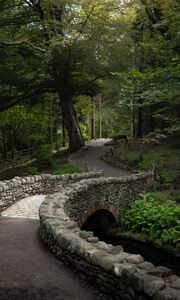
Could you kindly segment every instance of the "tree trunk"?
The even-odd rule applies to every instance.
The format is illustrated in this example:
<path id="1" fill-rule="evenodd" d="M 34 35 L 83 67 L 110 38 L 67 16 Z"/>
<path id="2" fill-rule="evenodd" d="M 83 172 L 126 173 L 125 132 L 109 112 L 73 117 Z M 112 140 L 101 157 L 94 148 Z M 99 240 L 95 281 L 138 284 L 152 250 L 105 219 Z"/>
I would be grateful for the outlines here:
<path id="1" fill-rule="evenodd" d="M 94 99 L 93 97 L 91 98 L 92 106 L 91 121 L 91 139 L 95 139 L 96 137 L 96 130 L 95 126 L 96 128 L 95 123 L 96 123 L 95 120 L 95 108 Z"/>
<path id="2" fill-rule="evenodd" d="M 11 147 L 12 155 L 12 159 L 16 158 L 15 157 L 15 152 L 14 139 L 14 131 L 12 128 L 11 133 Z"/>
<path id="3" fill-rule="evenodd" d="M 102 105 L 101 96 L 99 96 L 99 137 L 101 140 L 102 136 Z"/>
<path id="4" fill-rule="evenodd" d="M 62 147 L 65 147 L 66 143 L 66 135 L 64 122 L 63 120 L 62 125 Z"/>
<path id="5" fill-rule="evenodd" d="M 142 138 L 143 135 L 142 130 L 142 100 L 139 100 L 138 116 L 137 133 L 137 138 Z"/>
<path id="6" fill-rule="evenodd" d="M 7 142 L 5 134 L 5 132 L 4 128 L 2 128 L 2 132 L 3 146 L 3 157 L 6 159 L 8 159 L 8 155 Z"/>
<path id="7" fill-rule="evenodd" d="M 63 121 L 66 128 L 68 132 L 69 140 L 69 150 L 72 152 L 74 152 L 78 150 L 85 145 L 79 125 L 74 107 L 72 100 L 69 100 L 65 101 L 60 101 L 60 103 L 62 110 Z"/>

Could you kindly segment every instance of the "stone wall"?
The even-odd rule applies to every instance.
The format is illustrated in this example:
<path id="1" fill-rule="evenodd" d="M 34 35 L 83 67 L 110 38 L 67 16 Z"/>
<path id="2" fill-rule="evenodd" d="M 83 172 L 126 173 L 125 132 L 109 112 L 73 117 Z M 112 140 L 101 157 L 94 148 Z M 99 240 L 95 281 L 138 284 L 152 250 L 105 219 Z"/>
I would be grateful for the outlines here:
<path id="1" fill-rule="evenodd" d="M 68 184 L 76 182 L 85 179 L 93 177 L 99 177 L 104 174 L 101 172 L 89 172 L 87 173 L 82 173 L 67 175 L 54 175 L 46 174 L 24 177 L 15 177 L 14 179 L 5 181 L 0 181 L 0 212 L 8 207 L 18 200 L 28 196 L 39 194 L 51 194 L 60 191 L 62 187 Z"/>
<path id="2" fill-rule="evenodd" d="M 142 176 L 135 175 L 124 178 L 104 178 L 84 180 L 80 182 L 70 185 L 65 189 L 62 188 L 61 193 L 47 196 L 40 208 L 40 231 L 41 237 L 48 246 L 51 251 L 60 259 L 68 263 L 82 275 L 87 279 L 96 283 L 101 290 L 110 295 L 111 299 L 134 300 L 143 300 L 147 299 L 162 300 L 176 300 L 180 299 L 180 278 L 172 274 L 171 270 L 163 266 L 156 267 L 151 263 L 144 260 L 142 256 L 124 252 L 122 246 L 113 246 L 100 241 L 97 237 L 93 237 L 93 232 L 80 231 L 80 226 L 92 211 L 105 206 L 117 216 L 118 212 L 123 212 L 126 207 L 134 198 L 139 193 L 148 189 L 152 178 L 151 174 L 142 174 Z M 125 204 L 122 203 L 125 199 Z"/>
<path id="3" fill-rule="evenodd" d="M 68 196 L 68 200 L 65 205 L 65 210 L 69 217 L 79 222 L 80 227 L 92 213 L 100 209 L 105 209 L 109 211 L 114 215 L 116 219 L 125 211 L 132 201 L 134 201 L 140 193 L 144 193 L 148 191 L 151 187 L 153 179 L 152 173 L 140 173 L 129 176 L 108 178 L 102 177 L 98 179 L 95 178 L 91 180 L 83 180 L 75 185 L 72 193 Z"/>

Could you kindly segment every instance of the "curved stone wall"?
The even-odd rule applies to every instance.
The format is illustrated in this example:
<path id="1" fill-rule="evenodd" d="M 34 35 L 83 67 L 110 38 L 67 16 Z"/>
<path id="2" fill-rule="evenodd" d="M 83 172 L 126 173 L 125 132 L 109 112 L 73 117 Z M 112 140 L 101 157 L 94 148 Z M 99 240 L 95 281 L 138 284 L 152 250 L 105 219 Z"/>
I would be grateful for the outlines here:
<path id="1" fill-rule="evenodd" d="M 105 209 L 109 211 L 114 215 L 116 219 L 125 211 L 132 201 L 134 201 L 139 194 L 147 192 L 150 189 L 153 179 L 152 173 L 142 173 L 129 176 L 106 178 L 102 177 L 98 179 L 96 178 L 89 180 L 83 180 L 75 185 L 74 184 L 73 192 L 69 195 L 64 207 L 66 212 L 72 220 L 78 221 L 79 226 L 81 227 L 90 215 L 94 212 L 101 209 Z"/>
<path id="2" fill-rule="evenodd" d="M 104 174 L 101 172 L 89 172 L 87 173 L 80 173 L 68 175 L 54 175 L 46 174 L 24 177 L 16 177 L 11 180 L 4 181 L 0 181 L 0 212 L 8 207 L 18 200 L 28 196 L 39 194 L 51 194 L 61 190 L 63 186 L 67 186 L 69 184 L 85 179 L 95 177 L 99 177 Z"/>
<path id="3" fill-rule="evenodd" d="M 61 193 L 47 196 L 40 208 L 40 231 L 41 237 L 51 250 L 58 258 L 67 262 L 83 276 L 88 279 L 97 283 L 101 289 L 113 299 L 132 300 L 143 300 L 147 299 L 162 300 L 178 300 L 180 295 L 180 278 L 172 274 L 170 269 L 163 267 L 156 267 L 151 263 L 146 261 L 139 255 L 131 254 L 124 252 L 121 246 L 113 246 L 104 242 L 99 241 L 97 237 L 93 237 L 93 233 L 79 230 L 82 223 L 93 211 L 103 207 L 113 212 L 116 217 L 119 212 L 122 213 L 127 206 L 139 192 L 144 192 L 150 187 L 152 174 L 144 174 L 140 175 L 135 175 L 124 178 L 104 178 L 84 180 L 70 185 L 66 188 L 62 188 Z"/>

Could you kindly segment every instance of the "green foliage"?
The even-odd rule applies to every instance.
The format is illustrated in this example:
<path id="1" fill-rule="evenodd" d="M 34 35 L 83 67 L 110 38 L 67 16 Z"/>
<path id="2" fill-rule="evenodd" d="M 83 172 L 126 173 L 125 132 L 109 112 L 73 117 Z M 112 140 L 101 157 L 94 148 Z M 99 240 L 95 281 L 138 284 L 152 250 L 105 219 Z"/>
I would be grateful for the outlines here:
<path id="1" fill-rule="evenodd" d="M 139 167 L 145 170 L 149 170 L 152 166 L 152 163 L 154 163 L 158 169 L 164 167 L 165 163 L 165 157 L 164 157 L 159 153 L 150 153 L 143 155 L 141 162 L 139 162 Z"/>
<path id="2" fill-rule="evenodd" d="M 78 173 L 80 172 L 79 168 L 75 167 L 76 166 L 67 165 L 63 165 L 58 168 L 55 168 L 53 172 L 54 175 L 58 175 L 69 174 Z"/>
<path id="3" fill-rule="evenodd" d="M 142 170 L 149 171 L 154 166 L 155 177 L 156 183 L 156 188 L 159 186 L 166 186 L 170 185 L 175 184 L 177 189 L 180 173 L 180 167 L 179 150 L 177 149 L 179 146 L 178 141 L 180 136 L 169 136 L 168 138 L 163 137 L 163 138 L 159 140 L 150 138 L 139 140 L 129 140 L 129 147 L 126 145 L 119 145 L 114 151 L 113 156 L 113 160 L 123 162 L 129 169 Z M 148 142 L 143 145 L 143 141 Z"/>
<path id="4" fill-rule="evenodd" d="M 91 139 L 89 134 L 88 133 L 88 126 L 84 124 L 80 123 L 80 127 L 82 132 L 82 135 L 85 141 L 90 141 L 90 139 Z"/>
<path id="5" fill-rule="evenodd" d="M 40 145 L 38 150 L 36 156 L 38 163 L 39 166 L 41 167 L 48 168 L 52 168 L 53 166 L 53 161 L 51 145 L 46 144 L 44 145 Z"/>
<path id="6" fill-rule="evenodd" d="M 154 240 L 158 240 L 172 244 L 177 246 L 180 242 L 180 207 L 173 201 L 167 198 L 162 196 L 161 194 L 149 193 L 141 199 L 136 200 L 127 211 L 124 216 L 121 217 L 120 223 L 124 230 L 141 233 L 141 234 L 149 237 Z"/>

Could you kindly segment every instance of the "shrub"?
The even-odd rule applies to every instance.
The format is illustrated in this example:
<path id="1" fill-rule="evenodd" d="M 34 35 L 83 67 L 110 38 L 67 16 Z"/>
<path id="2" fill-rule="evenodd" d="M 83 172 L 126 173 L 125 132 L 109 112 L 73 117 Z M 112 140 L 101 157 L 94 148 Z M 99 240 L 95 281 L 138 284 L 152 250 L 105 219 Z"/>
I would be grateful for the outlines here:
<path id="1" fill-rule="evenodd" d="M 44 144 L 46 145 L 41 145 L 38 150 L 36 155 L 37 161 L 38 159 L 38 164 L 40 167 L 44 167 L 49 168 L 53 167 L 53 163 L 52 152 L 51 146 L 48 144 Z"/>
<path id="2" fill-rule="evenodd" d="M 173 201 L 169 199 L 165 196 L 164 198 L 157 193 L 150 193 L 144 196 L 143 199 L 139 199 L 134 202 L 123 217 L 120 222 L 123 229 L 133 232 L 137 232 L 147 236 L 154 240 L 158 240 L 172 244 L 179 245 L 180 241 L 180 207 Z"/>
<path id="3" fill-rule="evenodd" d="M 154 163 L 157 169 L 160 169 L 164 167 L 166 161 L 165 157 L 162 157 L 162 155 L 158 153 L 150 153 L 152 154 L 147 154 L 143 156 L 143 158 L 139 163 L 139 167 L 140 167 L 145 170 L 148 170 L 152 167 L 152 163 Z"/>
<path id="4" fill-rule="evenodd" d="M 36 167 L 28 167 L 26 171 L 26 176 L 31 175 L 37 175 L 39 173 Z"/>
<path id="5" fill-rule="evenodd" d="M 65 166 L 62 166 L 57 169 L 54 170 L 53 174 L 56 175 L 71 174 L 75 173 L 79 173 L 80 171 L 77 167 L 69 165 Z"/>

